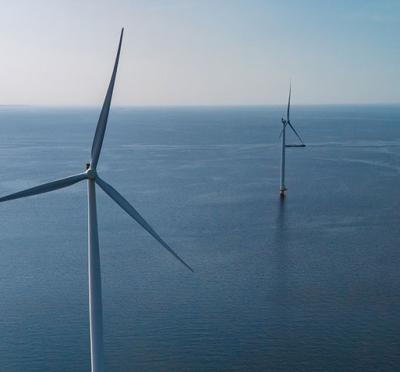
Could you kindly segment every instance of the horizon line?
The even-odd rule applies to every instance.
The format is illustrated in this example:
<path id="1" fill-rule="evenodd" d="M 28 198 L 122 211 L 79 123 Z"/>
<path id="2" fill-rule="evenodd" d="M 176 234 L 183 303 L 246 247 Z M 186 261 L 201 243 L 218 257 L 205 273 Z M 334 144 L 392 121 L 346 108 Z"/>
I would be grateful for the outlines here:
<path id="1" fill-rule="evenodd" d="M 239 104 L 231 103 L 233 104 L 226 103 L 228 104 L 146 104 L 142 105 L 128 104 L 113 105 L 113 109 L 136 108 L 233 108 L 270 107 L 278 107 L 285 106 L 287 103 L 255 104 Z M 0 104 L 0 108 L 26 107 L 29 108 L 98 108 L 98 104 Z M 292 106 L 303 107 L 334 106 L 400 106 L 400 102 L 372 102 L 368 103 L 300 103 L 292 104 Z"/>

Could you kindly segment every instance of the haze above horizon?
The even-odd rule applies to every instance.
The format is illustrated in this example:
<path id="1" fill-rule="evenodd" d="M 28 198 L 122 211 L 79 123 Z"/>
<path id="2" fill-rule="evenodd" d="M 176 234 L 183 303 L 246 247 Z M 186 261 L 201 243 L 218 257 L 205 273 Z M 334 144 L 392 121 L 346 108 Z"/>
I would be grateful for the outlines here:
<path id="1" fill-rule="evenodd" d="M 125 0 L 109 1 L 19 0 L 4 3 L 0 15 L 0 39 L 3 61 L 0 77 L 3 86 L 0 92 L 0 104 L 66 106 L 101 105 L 113 63 L 121 27 L 125 27 L 125 37 L 114 96 L 114 106 L 276 105 L 286 103 L 289 79 L 293 81 L 293 104 L 367 104 L 400 102 L 399 71 L 400 3 L 392 0 L 376 1 L 369 0 L 337 1 L 333 4 L 315 0 L 281 2 L 276 0 L 230 1 L 131 1 Z"/>

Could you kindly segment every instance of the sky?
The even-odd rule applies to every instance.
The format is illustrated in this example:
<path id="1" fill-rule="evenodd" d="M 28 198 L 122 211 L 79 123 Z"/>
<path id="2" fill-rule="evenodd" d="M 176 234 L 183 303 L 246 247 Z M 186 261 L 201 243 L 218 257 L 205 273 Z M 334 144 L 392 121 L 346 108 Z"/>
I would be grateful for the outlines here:
<path id="1" fill-rule="evenodd" d="M 89 105 L 101 105 L 111 73 L 121 27 L 125 27 L 123 46 L 114 94 L 113 103 L 120 106 L 211 105 L 272 105 L 286 102 L 289 82 L 291 78 L 293 104 L 341 104 L 400 103 L 400 0 L 394 0 L 162 0 L 0 0 L 0 105 L 18 104 L 54 106 Z"/>

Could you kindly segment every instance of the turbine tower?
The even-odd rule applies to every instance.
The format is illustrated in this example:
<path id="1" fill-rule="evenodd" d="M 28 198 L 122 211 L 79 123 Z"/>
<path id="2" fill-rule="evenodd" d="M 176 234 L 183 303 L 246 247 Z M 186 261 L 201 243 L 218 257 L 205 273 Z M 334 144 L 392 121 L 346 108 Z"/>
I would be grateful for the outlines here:
<path id="1" fill-rule="evenodd" d="M 282 116 L 281 121 L 283 126 L 280 134 L 281 140 L 281 163 L 280 184 L 280 188 L 279 192 L 282 199 L 285 197 L 285 193 L 287 189 L 285 185 L 285 165 L 286 147 L 305 147 L 305 145 L 297 132 L 293 126 L 290 121 L 290 114 L 291 92 L 291 84 L 290 82 L 287 111 L 285 120 Z M 300 141 L 300 144 L 296 144 L 288 145 L 286 143 L 286 129 L 287 125 L 288 125 Z"/>
<path id="2" fill-rule="evenodd" d="M 98 232 L 96 204 L 96 184 L 129 215 L 162 245 L 166 250 L 191 271 L 194 270 L 181 258 L 170 247 L 128 201 L 108 183 L 99 177 L 96 170 L 101 151 L 107 123 L 118 65 L 124 29 L 122 28 L 113 71 L 97 125 L 91 151 L 91 161 L 86 166 L 86 171 L 82 173 L 54 181 L 8 195 L 0 198 L 0 202 L 46 193 L 67 187 L 87 179 L 88 193 L 88 261 L 90 339 L 91 359 L 91 372 L 104 372 L 103 330 L 102 309 L 101 276 Z"/>

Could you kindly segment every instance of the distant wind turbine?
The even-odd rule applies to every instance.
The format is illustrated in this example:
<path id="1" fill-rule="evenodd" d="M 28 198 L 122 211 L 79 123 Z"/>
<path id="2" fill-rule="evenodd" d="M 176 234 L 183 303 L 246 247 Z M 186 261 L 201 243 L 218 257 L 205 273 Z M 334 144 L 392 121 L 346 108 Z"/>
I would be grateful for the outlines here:
<path id="1" fill-rule="evenodd" d="M 0 202 L 12 200 L 49 192 L 64 188 L 72 185 L 87 179 L 88 189 L 88 263 L 89 297 L 90 340 L 91 352 L 91 372 L 104 372 L 104 366 L 103 331 L 102 308 L 101 278 L 99 246 L 97 220 L 95 186 L 96 184 L 129 215 L 151 235 L 170 253 L 179 261 L 190 270 L 193 271 L 191 267 L 170 248 L 170 247 L 155 231 L 127 200 L 110 185 L 99 177 L 96 170 L 101 150 L 106 128 L 116 76 L 120 53 L 124 29 L 122 28 L 115 62 L 111 78 L 100 115 L 97 125 L 91 151 L 91 162 L 86 165 L 86 171 L 82 173 L 44 184 L 15 193 L 0 198 Z"/>
<path id="2" fill-rule="evenodd" d="M 290 84 L 287 111 L 286 116 L 286 120 L 282 117 L 281 121 L 283 126 L 280 134 L 282 147 L 281 150 L 281 163 L 280 186 L 280 197 L 284 199 L 286 190 L 285 182 L 285 153 L 287 147 L 306 147 L 302 140 L 300 136 L 297 132 L 293 126 L 290 121 L 290 114 L 291 92 L 291 82 Z M 288 124 L 289 126 L 300 141 L 300 144 L 296 144 L 288 145 L 286 143 L 286 128 Z"/>

